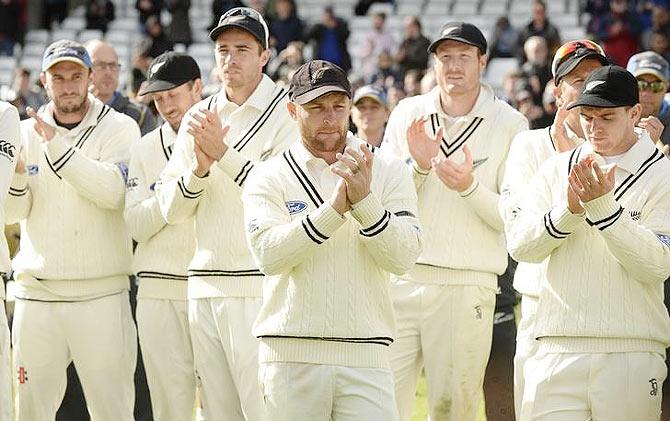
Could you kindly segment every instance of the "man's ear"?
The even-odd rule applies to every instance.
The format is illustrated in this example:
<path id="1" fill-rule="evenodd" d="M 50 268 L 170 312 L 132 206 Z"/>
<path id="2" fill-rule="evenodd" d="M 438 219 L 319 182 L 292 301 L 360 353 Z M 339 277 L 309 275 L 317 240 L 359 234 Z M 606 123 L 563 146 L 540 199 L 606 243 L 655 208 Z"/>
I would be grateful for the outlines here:
<path id="1" fill-rule="evenodd" d="M 287 109 L 290 116 L 293 120 L 297 120 L 297 113 L 296 104 L 292 102 L 288 101 L 290 102 L 287 102 Z"/>
<path id="2" fill-rule="evenodd" d="M 642 109 L 640 103 L 637 104 L 630 108 L 630 116 L 634 123 L 636 126 L 641 118 L 641 113 Z"/>

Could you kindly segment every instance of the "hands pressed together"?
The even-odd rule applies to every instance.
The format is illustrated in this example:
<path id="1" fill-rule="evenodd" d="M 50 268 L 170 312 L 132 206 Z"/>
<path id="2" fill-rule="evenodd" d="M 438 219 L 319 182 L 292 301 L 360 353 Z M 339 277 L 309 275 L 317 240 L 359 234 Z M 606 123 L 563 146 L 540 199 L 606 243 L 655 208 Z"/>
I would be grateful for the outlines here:
<path id="1" fill-rule="evenodd" d="M 372 178 L 373 156 L 372 152 L 364 145 L 360 145 L 359 152 L 349 146 L 345 148 L 344 154 L 338 153 L 336 157 L 338 161 L 331 167 L 331 171 L 341 177 L 330 199 L 330 204 L 338 213 L 342 215 L 351 209 L 353 204 L 355 204 L 367 197 L 370 191 L 370 186 Z"/>
<path id="2" fill-rule="evenodd" d="M 218 114 L 206 109 L 201 109 L 190 114 L 192 118 L 188 121 L 188 127 L 187 132 L 194 137 L 194 151 L 196 156 L 197 164 L 194 174 L 199 177 L 204 177 L 209 171 L 213 163 L 220 160 L 226 152 L 228 147 L 224 140 L 229 130 L 229 126 L 223 126 L 219 118 Z"/>
<path id="3" fill-rule="evenodd" d="M 579 214 L 585 212 L 582 204 L 598 198 L 608 193 L 614 189 L 616 164 L 606 169 L 600 167 L 600 165 L 590 156 L 573 165 L 569 175 L 567 196 L 568 198 L 568 208 L 572 214 Z"/>

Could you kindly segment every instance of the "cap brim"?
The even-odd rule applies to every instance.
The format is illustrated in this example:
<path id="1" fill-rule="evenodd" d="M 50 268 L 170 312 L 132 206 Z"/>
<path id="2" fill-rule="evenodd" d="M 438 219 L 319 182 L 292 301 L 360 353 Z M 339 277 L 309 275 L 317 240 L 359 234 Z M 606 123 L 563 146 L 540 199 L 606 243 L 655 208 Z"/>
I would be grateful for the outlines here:
<path id="1" fill-rule="evenodd" d="M 366 98 L 372 99 L 373 100 L 379 103 L 384 106 L 386 106 L 386 104 L 377 96 L 373 94 L 366 94 L 355 98 L 353 102 L 354 105 Z"/>
<path id="2" fill-rule="evenodd" d="M 604 66 L 609 64 L 609 61 L 606 57 L 594 51 L 584 55 L 572 61 L 566 68 L 561 70 L 555 77 L 555 83 L 557 87 L 561 79 L 572 71 L 583 61 L 587 59 L 596 59 Z"/>
<path id="3" fill-rule="evenodd" d="M 640 69 L 634 72 L 632 72 L 633 74 L 636 78 L 640 76 L 648 74 L 652 75 L 656 77 L 660 80 L 666 82 L 668 81 L 668 78 L 660 72 L 654 69 L 644 68 L 646 69 Z"/>
<path id="4" fill-rule="evenodd" d="M 228 23 L 223 25 L 215 27 L 209 34 L 209 36 L 212 41 L 216 41 L 216 40 L 221 33 L 227 29 L 240 29 L 252 35 L 261 45 L 261 46 L 265 46 L 265 40 L 260 39 L 256 34 L 243 25 L 236 23 Z"/>
<path id="5" fill-rule="evenodd" d="M 47 70 L 56 64 L 63 62 L 72 62 L 78 64 L 87 69 L 91 68 L 82 60 L 74 57 L 60 57 L 51 61 L 47 66 L 42 69 L 42 71 L 46 71 Z"/>
<path id="6" fill-rule="evenodd" d="M 138 95 L 144 95 L 164 91 L 172 89 L 182 85 L 187 82 L 179 83 L 170 82 L 159 80 L 149 82 L 138 91 Z"/>
<path id="7" fill-rule="evenodd" d="M 445 41 L 450 40 L 456 41 L 473 46 L 481 50 L 481 46 L 467 40 L 463 38 L 454 36 L 446 36 L 448 37 L 443 37 L 434 41 L 429 45 L 428 50 L 429 53 L 434 53 L 437 48 L 439 44 Z"/>
<path id="8" fill-rule="evenodd" d="M 350 98 L 350 93 L 346 89 L 336 86 L 329 85 L 327 86 L 322 86 L 315 89 L 309 91 L 303 94 L 299 95 L 292 99 L 292 102 L 302 105 L 312 101 L 319 97 L 329 93 L 336 92 L 340 92 L 345 93 Z"/>
<path id="9" fill-rule="evenodd" d="M 584 106 L 599 108 L 614 108 L 621 107 L 630 106 L 630 104 L 625 104 L 615 103 L 609 100 L 600 97 L 594 96 L 586 96 L 579 99 L 573 103 L 568 106 L 567 109 L 570 110 L 577 107 Z"/>

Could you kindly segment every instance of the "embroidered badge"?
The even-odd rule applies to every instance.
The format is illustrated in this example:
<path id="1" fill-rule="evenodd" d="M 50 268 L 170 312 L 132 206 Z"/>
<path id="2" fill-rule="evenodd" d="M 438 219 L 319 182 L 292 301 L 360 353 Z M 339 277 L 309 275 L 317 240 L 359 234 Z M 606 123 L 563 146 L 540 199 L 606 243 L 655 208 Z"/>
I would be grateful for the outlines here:
<path id="1" fill-rule="evenodd" d="M 294 201 L 289 201 L 285 202 L 285 204 L 289 212 L 289 214 L 296 214 L 301 212 L 307 208 L 307 204 L 305 202 L 296 200 Z"/>

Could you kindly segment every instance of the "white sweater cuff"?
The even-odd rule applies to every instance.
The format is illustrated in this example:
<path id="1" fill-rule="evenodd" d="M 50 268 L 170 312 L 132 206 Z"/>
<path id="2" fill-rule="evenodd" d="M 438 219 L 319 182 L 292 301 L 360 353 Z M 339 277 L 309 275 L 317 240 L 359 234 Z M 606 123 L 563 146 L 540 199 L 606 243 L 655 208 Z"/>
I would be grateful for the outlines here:
<path id="1" fill-rule="evenodd" d="M 464 198 L 468 198 L 469 197 L 480 187 L 480 183 L 477 179 L 473 177 L 473 181 L 469 187 L 465 190 L 461 192 L 459 192 L 459 195 Z"/>
<path id="2" fill-rule="evenodd" d="M 341 215 L 331 206 L 329 202 L 326 202 L 310 213 L 302 220 L 302 224 L 307 234 L 315 243 L 320 244 L 329 239 L 336 230 L 346 221 L 345 217 Z"/>
<path id="3" fill-rule="evenodd" d="M 203 191 L 207 187 L 209 178 L 210 177 L 206 176 L 201 178 L 196 175 L 191 171 L 186 171 L 178 182 L 181 191 L 183 195 L 187 198 L 194 199 L 202 195 Z"/>
<path id="4" fill-rule="evenodd" d="M 14 173 L 11 182 L 9 189 L 9 194 L 17 197 L 25 195 L 28 191 L 28 176 L 27 171 L 24 173 Z"/>
<path id="5" fill-rule="evenodd" d="M 232 147 L 228 147 L 227 151 L 217 163 L 218 167 L 223 171 L 235 182 L 241 187 L 249 172 L 254 165 L 240 153 Z"/>
<path id="6" fill-rule="evenodd" d="M 364 231 L 373 226 L 383 219 L 386 215 L 386 210 L 376 196 L 371 193 L 369 193 L 365 198 L 352 206 L 351 214 L 360 224 L 363 230 Z"/>
<path id="7" fill-rule="evenodd" d="M 587 222 L 591 225 L 597 226 L 599 230 L 604 230 L 619 220 L 619 219 L 623 213 L 623 209 L 619 203 L 615 200 L 612 190 L 606 194 L 600 197 L 584 203 L 583 206 L 586 212 Z"/>
<path id="8" fill-rule="evenodd" d="M 551 209 L 545 216 L 545 227 L 548 233 L 553 237 L 559 239 L 566 238 L 584 219 L 584 214 L 574 214 L 568 209 L 567 204 L 564 203 Z"/>

